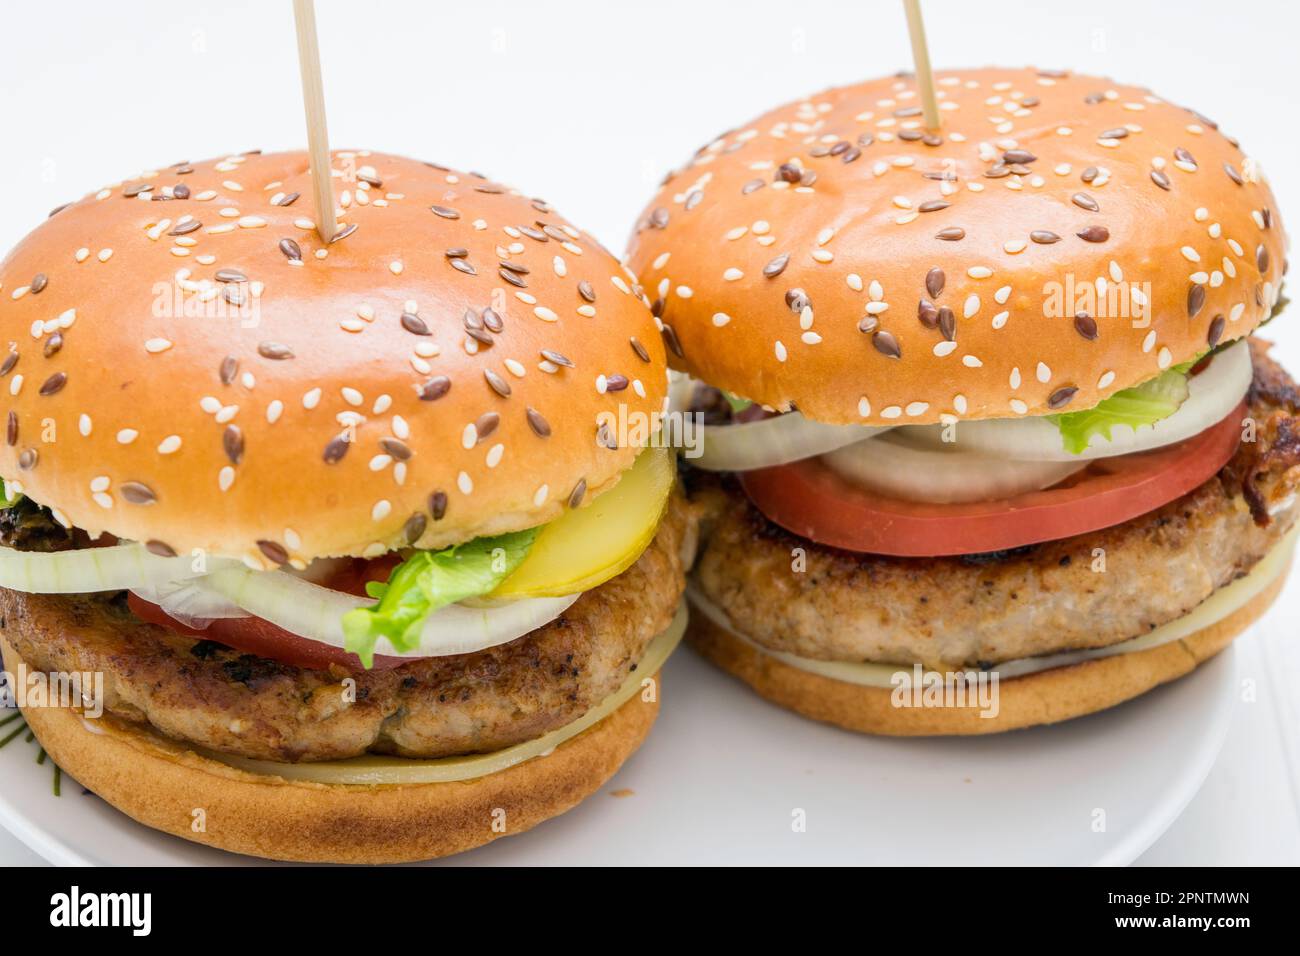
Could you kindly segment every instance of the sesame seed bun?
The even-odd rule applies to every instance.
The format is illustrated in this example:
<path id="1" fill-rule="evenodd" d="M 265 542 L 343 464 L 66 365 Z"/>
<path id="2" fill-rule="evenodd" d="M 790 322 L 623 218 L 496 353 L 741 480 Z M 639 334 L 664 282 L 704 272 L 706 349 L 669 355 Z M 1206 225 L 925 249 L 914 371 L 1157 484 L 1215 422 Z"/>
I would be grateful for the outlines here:
<path id="1" fill-rule="evenodd" d="M 428 548 L 540 524 L 612 485 L 638 452 L 597 427 L 599 414 L 650 416 L 660 411 L 667 391 L 663 347 L 655 322 L 614 256 L 543 203 L 485 178 L 387 154 L 339 151 L 331 157 L 342 232 L 328 245 L 314 231 L 308 162 L 303 152 L 242 155 L 151 170 L 59 209 L 0 262 L 0 385 L 6 394 L 7 440 L 0 448 L 0 474 L 65 523 L 183 553 L 197 547 L 262 567 L 332 555 L 375 554 L 414 542 Z"/>
<path id="2" fill-rule="evenodd" d="M 461 782 L 409 785 L 331 785 L 250 773 L 196 753 L 141 726 L 125 724 L 104 714 L 92 729 L 73 709 L 54 707 L 28 708 L 23 714 L 40 743 L 61 768 L 108 803 L 147 826 L 211 847 L 277 860 L 366 864 L 409 862 L 450 855 L 523 831 L 567 810 L 600 788 L 641 744 L 658 715 L 658 700 L 643 701 L 639 693 L 596 725 L 558 746 L 552 753 L 484 777 Z M 22 661 L 1 637 L 0 652 L 13 669 Z M 203 810 L 203 829 L 195 829 L 195 809 Z"/>
<path id="3" fill-rule="evenodd" d="M 672 364 L 716 386 L 779 410 L 795 407 L 818 422 L 871 424 L 1010 417 L 1083 409 L 1203 352 L 1209 345 L 1243 336 L 1272 313 L 1283 273 L 1286 242 L 1271 192 L 1256 163 L 1210 120 L 1140 89 L 1099 78 L 1029 69 L 984 69 L 938 72 L 942 129 L 926 131 L 913 77 L 890 77 L 832 90 L 782 106 L 714 140 L 667 180 L 637 223 L 628 258 L 663 321 Z M 1100 286 L 1122 293 L 1111 303 L 1075 297 Z"/>
<path id="4" fill-rule="evenodd" d="M 1187 674 L 1225 648 L 1270 607 L 1286 582 L 1289 563 L 1271 584 L 1228 616 L 1179 640 L 1145 650 L 1099 658 L 1000 681 L 998 687 L 998 713 L 984 718 L 976 707 L 895 707 L 892 690 L 843 682 L 787 664 L 713 623 L 704 613 L 693 612 L 686 639 L 706 658 L 746 683 L 767 700 L 805 716 L 859 732 L 892 736 L 972 735 L 994 733 L 1059 722 L 1110 708 Z"/>

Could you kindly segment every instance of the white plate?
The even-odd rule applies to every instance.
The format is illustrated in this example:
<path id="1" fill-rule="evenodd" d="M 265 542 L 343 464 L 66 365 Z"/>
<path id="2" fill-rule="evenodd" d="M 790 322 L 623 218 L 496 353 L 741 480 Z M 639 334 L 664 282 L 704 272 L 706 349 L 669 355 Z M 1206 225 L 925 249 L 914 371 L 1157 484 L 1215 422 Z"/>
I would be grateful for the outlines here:
<path id="1" fill-rule="evenodd" d="M 1186 678 L 1107 712 L 1059 725 L 979 739 L 896 740 L 865 737 L 817 724 L 773 707 L 684 649 L 666 667 L 664 708 L 649 741 L 605 788 L 575 810 L 536 829 L 452 859 L 456 864 L 1127 864 L 1153 843 L 1181 812 L 1205 778 L 1222 744 L 1233 712 L 1235 665 L 1231 648 Z M 0 752 L 0 823 L 45 859 L 58 864 L 109 865 L 248 864 L 256 861 L 187 843 L 144 828 L 89 795 L 65 775 L 60 798 L 51 796 L 52 767 L 33 762 L 38 749 L 20 736 Z M 807 821 L 804 833 L 792 826 L 799 810 Z"/>

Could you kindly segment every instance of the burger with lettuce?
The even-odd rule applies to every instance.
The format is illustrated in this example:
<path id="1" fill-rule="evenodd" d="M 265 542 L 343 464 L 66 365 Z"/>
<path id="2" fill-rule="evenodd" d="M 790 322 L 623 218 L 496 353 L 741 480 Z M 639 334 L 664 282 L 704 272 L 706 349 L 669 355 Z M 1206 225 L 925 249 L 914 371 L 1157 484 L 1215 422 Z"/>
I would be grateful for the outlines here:
<path id="1" fill-rule="evenodd" d="M 692 461 L 691 494 L 707 511 L 691 585 L 691 640 L 704 655 L 781 706 L 859 731 L 888 734 L 978 734 L 1058 721 L 1110 707 L 1187 673 L 1217 653 L 1267 608 L 1282 586 L 1293 550 L 1300 451 L 1297 386 L 1253 333 L 1281 308 L 1287 239 L 1262 166 L 1213 120 L 1145 89 L 1049 69 L 984 69 L 938 72 L 939 129 L 927 128 L 914 77 L 892 77 L 829 90 L 774 109 L 717 137 L 668 178 L 637 224 L 629 257 L 665 327 L 672 365 L 694 378 L 683 401 L 708 416 L 702 456 Z M 995 706 L 964 706 L 950 691 L 997 680 Z"/>
<path id="2" fill-rule="evenodd" d="M 226 850 L 286 860 L 389 862 L 442 856 L 528 829 L 593 793 L 643 741 L 658 711 L 657 671 L 684 629 L 680 600 L 690 529 L 668 450 L 646 446 L 663 410 L 667 381 L 660 331 L 618 260 L 542 201 L 478 175 L 361 150 L 332 155 L 340 231 L 325 243 L 312 220 L 310 175 L 304 153 L 248 154 L 158 168 L 106 187 L 56 211 L 0 262 L 1 379 L 8 433 L 0 454 L 0 646 L 6 670 L 103 674 L 105 715 L 92 721 L 77 707 L 28 708 L 25 718 L 52 759 L 90 790 L 145 825 Z"/>

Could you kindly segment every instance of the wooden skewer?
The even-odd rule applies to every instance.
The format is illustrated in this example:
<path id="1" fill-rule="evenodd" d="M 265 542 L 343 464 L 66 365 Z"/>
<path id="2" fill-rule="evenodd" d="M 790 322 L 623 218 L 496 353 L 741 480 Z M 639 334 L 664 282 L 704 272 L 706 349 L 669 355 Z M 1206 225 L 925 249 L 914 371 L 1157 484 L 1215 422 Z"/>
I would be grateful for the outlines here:
<path id="1" fill-rule="evenodd" d="M 294 9 L 300 69 L 308 137 L 308 151 L 312 177 L 316 228 L 323 241 L 329 242 L 340 232 L 335 216 L 335 206 L 319 51 L 313 0 L 294 0 Z"/>
<path id="2" fill-rule="evenodd" d="M 908 26 L 918 84 L 922 99 L 924 121 L 928 129 L 932 131 L 940 129 L 941 121 L 935 92 L 934 83 L 919 0 L 903 0 Z"/>

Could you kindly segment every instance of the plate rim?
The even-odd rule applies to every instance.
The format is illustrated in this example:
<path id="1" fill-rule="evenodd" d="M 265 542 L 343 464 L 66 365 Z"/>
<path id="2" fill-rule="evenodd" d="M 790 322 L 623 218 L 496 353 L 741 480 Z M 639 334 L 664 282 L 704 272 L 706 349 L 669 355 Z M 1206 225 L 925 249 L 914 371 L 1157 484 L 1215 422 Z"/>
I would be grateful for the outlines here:
<path id="1" fill-rule="evenodd" d="M 1176 776 L 1131 831 L 1104 849 L 1094 859 L 1055 865 L 1125 866 L 1134 862 L 1170 828 L 1198 793 L 1218 759 L 1235 715 L 1233 692 L 1238 668 L 1235 642 L 1198 667 L 1219 673 L 1212 690 L 1212 711 L 1206 719 L 1209 729 Z M 56 830 L 39 825 L 13 802 L 4 788 L 0 786 L 0 826 L 47 863 L 56 866 L 79 867 L 134 865 L 130 862 L 97 858 L 75 847 Z M 281 863 L 221 850 L 151 831 L 169 844 L 178 840 L 185 846 L 176 848 L 215 853 L 212 862 L 174 859 L 156 865 L 285 865 Z M 109 806 L 116 824 L 143 825 Z M 74 776 L 64 771 L 64 782 L 81 786 Z M 789 720 L 807 720 L 797 714 L 788 714 Z M 1195 671 L 1171 683 L 1175 684 L 1194 675 Z M 1172 689 L 1168 683 L 1152 691 Z M 1076 720 L 1087 720 L 1089 715 Z"/>

